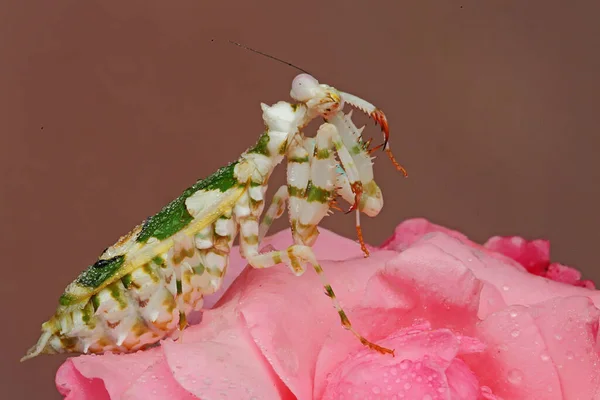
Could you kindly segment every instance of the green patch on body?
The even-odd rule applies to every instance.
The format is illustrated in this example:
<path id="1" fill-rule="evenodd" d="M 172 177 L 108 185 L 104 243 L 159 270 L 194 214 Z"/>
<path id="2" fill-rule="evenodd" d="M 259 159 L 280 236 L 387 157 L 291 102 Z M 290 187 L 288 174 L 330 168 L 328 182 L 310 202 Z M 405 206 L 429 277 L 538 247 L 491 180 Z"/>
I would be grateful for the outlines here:
<path id="1" fill-rule="evenodd" d="M 201 275 L 203 274 L 205 270 L 205 266 L 201 263 L 194 267 L 193 266 L 193 270 L 196 275 Z"/>
<path id="2" fill-rule="evenodd" d="M 152 261 L 158 266 L 162 266 L 165 262 L 165 261 L 161 256 L 157 256 L 152 259 Z"/>
<path id="3" fill-rule="evenodd" d="M 90 300 L 91 300 L 92 306 L 93 304 L 94 311 L 97 311 L 100 306 L 100 300 L 97 295 L 93 295 Z"/>
<path id="4" fill-rule="evenodd" d="M 301 157 L 290 157 L 287 162 L 303 163 L 309 162 L 309 158 L 308 156 L 305 156 Z"/>
<path id="5" fill-rule="evenodd" d="M 221 168 L 207 178 L 198 181 L 192 186 L 187 189 L 177 198 L 164 207 L 161 211 L 146 220 L 139 234 L 136 239 L 137 242 L 144 243 L 153 237 L 159 240 L 163 240 L 170 237 L 184 228 L 193 220 L 186 207 L 185 202 L 192 195 L 200 190 L 210 191 L 211 190 L 217 190 L 224 192 L 232 188 L 238 183 L 235 177 L 234 171 L 237 161 Z"/>
<path id="6" fill-rule="evenodd" d="M 121 280 L 125 288 L 128 289 L 131 285 L 133 279 L 130 273 L 121 278 Z"/>
<path id="7" fill-rule="evenodd" d="M 159 277 L 154 270 L 154 269 L 150 263 L 147 263 L 142 266 L 143 270 L 150 278 L 155 283 L 159 281 Z"/>
<path id="8" fill-rule="evenodd" d="M 172 260 L 175 265 L 179 265 L 184 259 L 193 257 L 195 255 L 195 251 L 193 247 L 187 249 L 186 248 L 182 248 L 181 250 L 177 252 L 173 255 Z"/>
<path id="9" fill-rule="evenodd" d="M 72 295 L 67 293 L 63 293 L 59 299 L 59 304 L 62 306 L 68 306 L 74 303 L 79 300 L 74 296 Z"/>
<path id="10" fill-rule="evenodd" d="M 328 297 L 333 298 L 335 297 L 335 295 L 331 286 L 327 284 L 326 286 L 325 284 L 325 293 Z"/>
<path id="11" fill-rule="evenodd" d="M 305 196 L 306 192 L 305 193 L 305 189 L 296 187 L 291 185 L 288 185 L 287 187 L 289 196 L 301 198 Z"/>
<path id="12" fill-rule="evenodd" d="M 108 259 L 99 260 L 80 274 L 76 280 L 76 284 L 90 288 L 97 288 L 112 277 L 121 267 L 125 260 L 125 256 L 121 255 Z M 61 299 L 61 304 L 66 305 L 62 302 L 67 300 L 62 298 L 64 297 L 70 297 L 66 292 Z"/>
<path id="13" fill-rule="evenodd" d="M 82 321 L 89 327 L 87 328 L 93 329 L 95 326 L 95 319 L 93 318 L 95 310 L 94 309 L 92 304 L 88 303 L 82 310 Z"/>
<path id="14" fill-rule="evenodd" d="M 330 153 L 329 149 L 325 148 L 323 149 L 318 149 L 316 153 L 316 158 L 319 159 L 326 159 L 330 157 Z"/>
<path id="15" fill-rule="evenodd" d="M 311 185 L 309 186 L 307 197 L 307 202 L 314 202 L 325 203 L 329 201 L 330 199 L 330 192 L 317 186 Z"/>
<path id="16" fill-rule="evenodd" d="M 270 140 L 270 137 L 267 130 L 260 137 L 256 145 L 248 150 L 248 153 L 263 154 L 261 155 L 269 156 L 270 152 L 268 148 L 268 144 Z"/>
<path id="17" fill-rule="evenodd" d="M 111 297 L 118 303 L 120 308 L 123 309 L 127 307 L 127 302 L 123 295 L 123 294 L 120 288 L 117 284 L 112 284 L 107 287 L 107 288 L 110 292 Z"/>

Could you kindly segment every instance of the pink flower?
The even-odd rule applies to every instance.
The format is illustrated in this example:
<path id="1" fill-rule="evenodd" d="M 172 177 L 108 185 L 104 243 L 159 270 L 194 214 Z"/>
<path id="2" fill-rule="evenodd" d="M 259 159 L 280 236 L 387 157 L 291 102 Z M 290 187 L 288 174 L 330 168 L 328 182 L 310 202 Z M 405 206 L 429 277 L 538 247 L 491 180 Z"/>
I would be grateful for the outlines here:
<path id="1" fill-rule="evenodd" d="M 519 239 L 492 239 L 482 247 L 461 234 L 419 219 L 404 222 L 381 248 L 374 248 L 370 257 L 364 259 L 357 244 L 323 229 L 314 249 L 338 297 L 356 329 L 378 344 L 395 349 L 395 356 L 377 354 L 363 347 L 350 332 L 344 330 L 315 273 L 310 270 L 298 278 L 283 266 L 264 270 L 250 269 L 236 254 L 228 273 L 235 280 L 211 310 L 204 311 L 201 323 L 186 329 L 182 342 L 164 341 L 160 347 L 128 355 L 79 356 L 68 359 L 56 374 L 57 389 L 68 399 L 478 399 L 591 399 L 600 397 L 600 358 L 598 348 L 599 292 L 582 283 L 576 270 L 548 261 L 548 245 L 537 247 Z M 288 230 L 275 235 L 266 242 L 280 249 L 290 244 Z M 546 266 L 527 272 L 546 259 Z"/>

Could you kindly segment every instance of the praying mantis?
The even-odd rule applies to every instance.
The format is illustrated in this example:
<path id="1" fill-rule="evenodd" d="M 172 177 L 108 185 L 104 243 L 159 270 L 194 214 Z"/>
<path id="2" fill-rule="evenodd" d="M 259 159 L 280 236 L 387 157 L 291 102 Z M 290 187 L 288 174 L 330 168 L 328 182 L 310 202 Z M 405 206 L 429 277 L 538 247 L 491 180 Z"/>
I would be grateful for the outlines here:
<path id="1" fill-rule="evenodd" d="M 320 278 L 326 295 L 331 298 L 343 326 L 359 339 L 362 344 L 380 353 L 393 355 L 393 351 L 369 341 L 352 326 L 311 247 L 317 238 L 320 221 L 338 206 L 336 200 L 340 196 L 356 212 L 358 237 L 362 250 L 369 255 L 360 230 L 360 214 L 376 217 L 384 205 L 382 193 L 373 176 L 372 151 L 382 148 L 397 168 L 406 175 L 406 171 L 396 161 L 388 145 L 389 131 L 386 115 L 372 104 L 356 96 L 319 82 L 311 75 L 303 73 L 293 79 L 290 95 L 294 102 L 280 101 L 272 105 L 261 104 L 265 130 L 256 143 L 237 159 L 186 189 L 182 194 L 109 247 L 64 290 L 55 314 L 43 324 L 40 338 L 21 361 L 43 354 L 72 353 L 132 352 L 154 345 L 175 332 L 185 330 L 189 313 L 202 309 L 203 297 L 220 289 L 226 272 L 234 240 L 239 236 L 239 252 L 252 268 L 268 268 L 281 264 L 287 265 L 295 275 L 302 275 L 310 264 Z M 273 222 L 287 210 L 294 244 L 285 249 L 260 252 L 259 245 Z M 384 135 L 384 144 L 372 148 L 362 138 L 362 131 L 352 122 L 352 110 L 347 115 L 343 111 L 345 104 L 362 111 L 380 125 Z M 275 194 L 263 217 L 269 179 L 276 167 L 287 160 L 287 181 Z M 317 117 L 324 119 L 314 138 L 304 136 L 303 129 Z"/>

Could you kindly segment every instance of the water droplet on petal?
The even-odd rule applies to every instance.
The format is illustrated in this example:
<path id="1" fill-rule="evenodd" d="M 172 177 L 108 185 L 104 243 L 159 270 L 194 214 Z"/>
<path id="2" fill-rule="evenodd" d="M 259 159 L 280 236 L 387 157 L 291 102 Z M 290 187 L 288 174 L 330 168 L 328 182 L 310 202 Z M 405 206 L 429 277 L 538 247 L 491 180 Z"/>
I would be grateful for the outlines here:
<path id="1" fill-rule="evenodd" d="M 568 360 L 572 360 L 574 357 L 574 356 L 573 352 L 569 351 L 567 351 L 566 356 Z"/>
<path id="2" fill-rule="evenodd" d="M 390 374 L 395 376 L 396 374 L 397 376 L 397 369 L 395 368 L 391 368 L 390 370 Z"/>
<path id="3" fill-rule="evenodd" d="M 520 384 L 523 378 L 523 374 L 520 370 L 516 369 L 513 369 L 508 372 L 508 374 L 507 378 L 510 383 L 516 385 Z"/>
<path id="4" fill-rule="evenodd" d="M 518 314 L 517 311 L 513 310 L 512 309 L 509 313 L 510 317 L 515 318 L 519 315 Z"/>
<path id="5" fill-rule="evenodd" d="M 559 341 L 562 340 L 562 336 L 560 334 L 556 334 L 555 337 L 555 339 Z"/>
<path id="6" fill-rule="evenodd" d="M 510 289 L 510 287 L 506 285 L 503 285 L 502 288 L 504 291 L 509 291 Z"/>
<path id="7" fill-rule="evenodd" d="M 520 331 L 516 329 L 512 331 L 511 332 L 511 336 L 515 338 L 519 336 L 520 335 Z"/>
<path id="8" fill-rule="evenodd" d="M 382 391 L 381 390 L 378 386 L 374 386 L 372 389 L 372 391 L 374 394 L 378 394 Z"/>
<path id="9" fill-rule="evenodd" d="M 546 361 L 550 360 L 550 356 L 546 353 L 544 351 L 540 356 L 542 361 Z"/>
<path id="10" fill-rule="evenodd" d="M 405 383 L 403 387 L 405 388 L 403 389 L 409 390 L 411 388 L 411 384 L 407 382 L 408 383 Z"/>

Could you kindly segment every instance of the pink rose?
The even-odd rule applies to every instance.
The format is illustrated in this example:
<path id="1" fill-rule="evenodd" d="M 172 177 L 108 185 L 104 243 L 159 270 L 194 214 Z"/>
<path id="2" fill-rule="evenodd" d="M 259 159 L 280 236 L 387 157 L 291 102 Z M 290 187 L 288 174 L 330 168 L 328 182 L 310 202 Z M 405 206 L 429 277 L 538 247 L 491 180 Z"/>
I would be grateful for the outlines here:
<path id="1" fill-rule="evenodd" d="M 395 349 L 395 356 L 377 354 L 363 347 L 350 332 L 344 330 L 315 273 L 309 270 L 299 278 L 282 266 L 260 271 L 246 267 L 235 251 L 229 273 L 233 283 L 213 308 L 204 312 L 201 323 L 186 329 L 181 343 L 165 340 L 160 347 L 128 355 L 81 356 L 68 359 L 56 374 L 57 389 L 68 399 L 443 399 L 600 399 L 600 365 L 598 341 L 600 294 L 572 268 L 548 262 L 548 242 L 527 242 L 520 238 L 493 238 L 483 246 L 473 243 L 461 234 L 416 218 L 398 226 L 393 237 L 365 259 L 356 243 L 323 230 L 314 250 L 355 328 L 376 343 Z M 280 249 L 290 244 L 289 230 L 270 237 L 266 243 Z"/>

